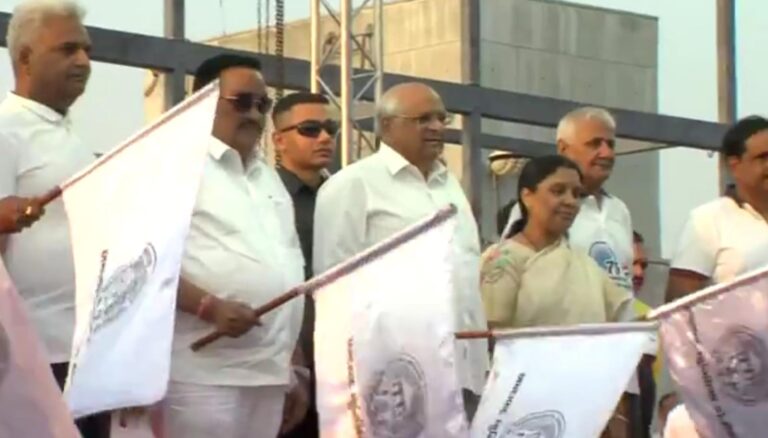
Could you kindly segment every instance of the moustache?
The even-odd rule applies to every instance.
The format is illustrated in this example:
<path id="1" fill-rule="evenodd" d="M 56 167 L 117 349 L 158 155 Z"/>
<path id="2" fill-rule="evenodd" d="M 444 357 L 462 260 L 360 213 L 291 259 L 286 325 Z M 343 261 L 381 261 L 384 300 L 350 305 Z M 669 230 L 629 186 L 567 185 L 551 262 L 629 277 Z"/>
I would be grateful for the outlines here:
<path id="1" fill-rule="evenodd" d="M 593 164 L 598 166 L 611 168 L 615 165 L 615 160 L 611 159 L 598 159 L 593 161 Z"/>
<path id="2" fill-rule="evenodd" d="M 241 122 L 239 126 L 239 128 L 246 129 L 255 129 L 260 131 L 263 130 L 264 126 L 265 125 L 261 122 L 256 120 L 246 120 L 242 122 Z"/>

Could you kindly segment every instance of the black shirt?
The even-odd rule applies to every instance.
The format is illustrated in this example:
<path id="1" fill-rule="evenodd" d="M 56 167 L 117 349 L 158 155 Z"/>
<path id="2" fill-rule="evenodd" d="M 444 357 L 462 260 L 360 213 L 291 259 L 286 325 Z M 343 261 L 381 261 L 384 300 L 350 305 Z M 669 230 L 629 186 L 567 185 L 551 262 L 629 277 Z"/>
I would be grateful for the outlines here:
<path id="1" fill-rule="evenodd" d="M 313 225 L 317 188 L 313 188 L 307 185 L 293 173 L 279 166 L 277 171 L 293 201 L 296 228 L 305 262 L 305 278 L 309 279 L 312 275 L 312 250 L 314 226 Z M 299 341 L 310 368 L 314 369 L 313 329 L 315 316 L 313 299 L 309 298 L 305 300 L 304 317 Z"/>
<path id="2" fill-rule="evenodd" d="M 293 201 L 294 208 L 296 229 L 305 261 L 305 279 L 309 279 L 312 275 L 312 260 L 313 224 L 317 189 L 311 187 L 306 184 L 293 173 L 279 166 L 277 170 L 283 182 Z"/>

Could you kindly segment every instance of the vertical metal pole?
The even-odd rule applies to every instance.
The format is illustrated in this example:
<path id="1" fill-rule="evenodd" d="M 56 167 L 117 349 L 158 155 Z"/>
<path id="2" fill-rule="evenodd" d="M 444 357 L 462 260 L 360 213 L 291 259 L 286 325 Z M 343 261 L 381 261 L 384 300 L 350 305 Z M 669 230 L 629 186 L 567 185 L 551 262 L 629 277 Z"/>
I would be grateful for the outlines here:
<path id="1" fill-rule="evenodd" d="M 341 53 L 340 68 L 341 94 L 340 98 L 341 110 L 341 139 L 340 146 L 341 168 L 345 167 L 352 162 L 352 133 L 353 129 L 352 122 L 352 109 L 353 93 L 352 70 L 352 36 L 351 32 L 352 28 L 352 0 L 341 0 L 341 30 L 340 35 Z"/>
<path id="2" fill-rule="evenodd" d="M 478 223 L 482 223 L 482 188 L 483 166 L 482 143 L 482 114 L 477 108 L 473 108 L 472 113 L 462 118 L 464 125 L 462 130 L 463 136 L 462 140 L 463 146 L 462 162 L 463 166 L 462 185 L 471 205 L 473 213 Z"/>
<path id="3" fill-rule="evenodd" d="M 462 161 L 463 174 L 462 179 L 462 185 L 472 207 L 473 212 L 481 230 L 483 221 L 482 214 L 483 173 L 484 167 L 482 148 L 482 114 L 476 106 L 470 114 L 462 117 L 463 146 Z M 472 85 L 480 85 L 480 0 L 463 0 L 462 5 L 462 71 L 463 75 L 462 82 Z"/>
<path id="4" fill-rule="evenodd" d="M 737 109 L 736 80 L 736 58 L 735 15 L 735 0 L 717 0 L 717 31 L 718 53 L 718 88 L 719 120 L 724 123 L 731 123 L 735 121 Z"/>
<path id="5" fill-rule="evenodd" d="M 179 39 L 183 40 L 185 37 L 185 0 L 164 0 L 164 35 L 166 38 Z M 183 65 L 178 65 L 174 71 L 165 74 L 164 81 L 164 96 L 165 110 L 169 109 L 184 99 L 186 93 L 185 86 L 185 70 Z"/>
<path id="6" fill-rule="evenodd" d="M 480 32 L 480 0 L 463 0 L 462 5 L 462 66 L 463 82 L 467 84 L 479 85 L 480 81 L 480 41 L 481 37 Z"/>
<path id="7" fill-rule="evenodd" d="M 384 21 L 383 0 L 374 0 L 374 21 L 373 38 L 375 70 L 376 78 L 374 93 L 375 98 L 374 103 L 378 106 L 383 92 L 384 64 Z M 378 117 L 374 117 L 375 148 L 378 149 L 380 141 L 379 134 L 379 122 Z"/>
<path id="8" fill-rule="evenodd" d="M 313 93 L 319 93 L 320 91 L 319 75 L 320 71 L 321 49 L 322 39 L 320 27 L 320 0 L 309 0 L 310 2 L 311 15 L 310 19 L 311 35 L 310 60 L 311 64 L 310 81 L 310 91 Z"/>
<path id="9" fill-rule="evenodd" d="M 718 99 L 719 121 L 723 123 L 732 123 L 736 120 L 737 108 L 736 57 L 735 15 L 735 0 L 717 0 L 717 30 L 718 64 Z M 723 158 L 721 155 L 720 160 L 720 182 L 721 194 L 733 182 Z"/>

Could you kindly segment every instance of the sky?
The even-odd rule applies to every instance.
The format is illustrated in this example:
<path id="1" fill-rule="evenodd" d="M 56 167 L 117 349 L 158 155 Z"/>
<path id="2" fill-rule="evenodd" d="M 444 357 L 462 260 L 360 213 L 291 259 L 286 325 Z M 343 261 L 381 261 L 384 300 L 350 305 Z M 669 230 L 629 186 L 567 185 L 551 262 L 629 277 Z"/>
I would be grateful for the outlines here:
<path id="1" fill-rule="evenodd" d="M 658 100 L 660 113 L 684 117 L 713 121 L 717 119 L 717 104 L 715 0 L 569 0 L 568 2 L 655 16 L 659 19 L 659 56 Z M 73 112 L 83 138 L 97 149 L 107 149 L 126 137 L 144 124 L 142 91 L 146 72 L 139 69 L 96 63 L 87 93 L 76 105 Z M 669 257 L 690 209 L 717 196 L 718 190 L 717 160 L 706 153 L 683 148 L 662 151 L 660 167 L 660 191 L 662 242 L 661 255 Z M 768 3 L 764 0 L 737 0 L 737 50 L 738 114 L 767 113 L 768 83 L 764 78 L 768 65 L 764 51 L 768 44 Z M 258 0 L 188 0 L 186 10 L 186 31 L 188 39 L 199 40 L 258 27 Z M 144 34 L 162 35 L 163 0 L 79 0 L 88 11 L 85 24 Z M 286 21 L 307 18 L 309 14 L 309 0 L 286 0 Z M 6 50 L 0 48 L 0 94 L 12 87 L 12 76 Z M 0 0 L 0 11 L 8 12 L 23 0 Z M 680 181 L 696 181 L 695 186 L 681 185 Z M 328 0 L 333 5 L 338 5 L 340 0 Z M 97 124 L 99 129 L 84 129 Z M 363 0 L 354 0 L 356 6 Z"/>

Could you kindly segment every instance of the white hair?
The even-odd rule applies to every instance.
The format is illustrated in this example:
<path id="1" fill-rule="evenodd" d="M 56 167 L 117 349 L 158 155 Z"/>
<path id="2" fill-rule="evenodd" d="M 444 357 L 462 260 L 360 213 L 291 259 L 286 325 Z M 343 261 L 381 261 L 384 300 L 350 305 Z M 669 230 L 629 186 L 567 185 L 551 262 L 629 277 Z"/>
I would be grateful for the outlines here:
<path id="1" fill-rule="evenodd" d="M 66 17 L 77 18 L 81 23 L 86 14 L 85 9 L 73 0 L 25 0 L 14 8 L 8 27 L 6 39 L 8 49 L 13 63 L 15 64 L 23 47 L 29 45 L 47 18 L 54 17 Z"/>
<path id="2" fill-rule="evenodd" d="M 612 114 L 605 109 L 597 107 L 581 107 L 567 113 L 558 123 L 556 135 L 556 140 L 560 140 L 570 138 L 574 135 L 574 131 L 576 122 L 584 120 L 597 120 L 615 132 L 616 127 L 616 123 Z"/>
<path id="3" fill-rule="evenodd" d="M 400 112 L 399 111 L 400 103 L 398 97 L 395 93 L 386 92 L 381 95 L 379 100 L 376 105 L 376 116 L 380 119 L 396 115 Z"/>

